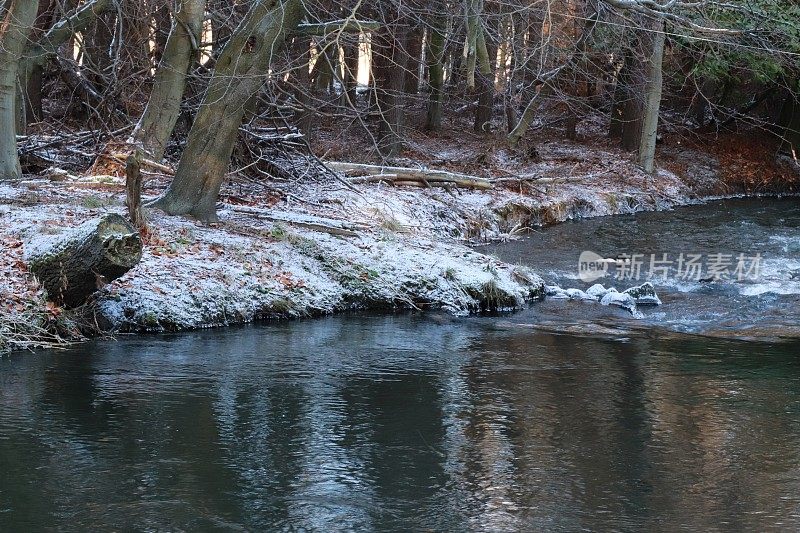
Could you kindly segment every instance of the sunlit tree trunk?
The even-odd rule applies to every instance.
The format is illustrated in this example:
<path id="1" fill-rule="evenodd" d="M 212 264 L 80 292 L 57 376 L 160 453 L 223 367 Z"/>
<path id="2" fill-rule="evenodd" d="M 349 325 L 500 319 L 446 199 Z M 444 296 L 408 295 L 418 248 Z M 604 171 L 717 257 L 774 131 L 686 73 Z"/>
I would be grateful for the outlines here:
<path id="1" fill-rule="evenodd" d="M 652 50 L 647 67 L 648 75 L 645 104 L 639 148 L 638 161 L 640 166 L 648 173 L 653 173 L 655 169 L 655 154 L 657 138 L 657 133 L 663 82 L 663 76 L 662 67 L 665 43 L 664 23 L 660 19 L 654 26 L 654 33 L 652 37 Z"/>
<path id="2" fill-rule="evenodd" d="M 466 55 L 465 62 L 465 69 L 466 87 L 469 91 L 475 88 L 475 76 L 477 65 L 478 44 L 479 38 L 483 31 L 482 24 L 480 17 L 483 7 L 483 0 L 466 0 L 465 5 L 465 21 L 466 33 L 465 46 L 464 50 Z"/>
<path id="3" fill-rule="evenodd" d="M 478 92 L 478 104 L 476 108 L 474 124 L 473 130 L 477 133 L 484 133 L 489 131 L 493 114 L 494 92 L 494 71 L 492 65 L 492 58 L 496 59 L 496 48 L 487 46 L 486 37 L 486 32 L 482 27 L 478 34 L 476 46 L 476 53 L 477 71 L 475 75 L 477 94 Z M 495 54 L 490 53 L 491 49 Z"/>
<path id="4" fill-rule="evenodd" d="M 205 222 L 217 221 L 216 208 L 220 188 L 228 166 L 247 103 L 260 89 L 265 82 L 273 56 L 283 44 L 287 34 L 295 29 L 304 12 L 302 0 L 260 0 L 253 4 L 219 56 L 207 90 L 190 132 L 174 179 L 163 195 L 152 204 L 172 215 L 189 215 Z"/>
<path id="5" fill-rule="evenodd" d="M 186 83 L 186 75 L 196 55 L 201 36 L 205 4 L 205 0 L 182 0 L 179 11 L 174 14 L 174 19 L 161 62 L 156 73 L 154 85 L 147 105 L 132 135 L 132 142 L 142 146 L 154 159 L 159 160 L 163 157 L 166 145 L 171 135 L 179 116 L 180 106 Z"/>

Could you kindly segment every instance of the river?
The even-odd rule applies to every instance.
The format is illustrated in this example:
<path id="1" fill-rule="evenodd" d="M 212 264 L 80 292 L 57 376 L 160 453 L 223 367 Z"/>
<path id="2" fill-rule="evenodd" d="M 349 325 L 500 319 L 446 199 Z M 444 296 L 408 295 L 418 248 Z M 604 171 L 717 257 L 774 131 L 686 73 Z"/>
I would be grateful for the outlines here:
<path id="1" fill-rule="evenodd" d="M 62 352 L 18 353 L 0 360 L 0 530 L 363 531 L 495 531 L 660 530 L 723 531 L 800 530 L 800 340 L 794 332 L 800 320 L 794 272 L 799 246 L 800 209 L 797 202 L 750 200 L 691 207 L 669 212 L 567 223 L 489 250 L 503 258 L 529 264 L 563 286 L 589 287 L 577 277 L 579 252 L 679 254 L 685 250 L 763 255 L 761 276 L 743 281 L 666 279 L 654 283 L 665 305 L 642 309 L 642 317 L 594 302 L 544 301 L 513 315 L 457 319 L 438 314 L 354 315 L 179 334 L 90 342 Z"/>

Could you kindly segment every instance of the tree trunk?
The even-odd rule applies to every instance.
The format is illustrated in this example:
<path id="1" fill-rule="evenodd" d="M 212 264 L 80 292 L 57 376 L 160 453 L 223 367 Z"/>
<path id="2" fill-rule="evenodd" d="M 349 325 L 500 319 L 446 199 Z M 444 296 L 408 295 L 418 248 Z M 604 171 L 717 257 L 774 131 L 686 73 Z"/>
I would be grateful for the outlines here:
<path id="1" fill-rule="evenodd" d="M 422 48 L 423 32 L 421 27 L 415 27 L 409 34 L 407 47 L 406 70 L 404 86 L 404 93 L 411 95 L 416 95 L 419 90 L 419 71 L 422 60 Z"/>
<path id="2" fill-rule="evenodd" d="M 480 18 L 483 7 L 483 0 L 466 0 L 465 11 L 466 41 L 465 39 L 466 64 L 465 73 L 467 90 L 470 91 L 475 88 L 475 76 L 477 65 L 477 60 L 479 35 L 483 33 L 482 23 Z"/>
<path id="3" fill-rule="evenodd" d="M 379 153 L 384 157 L 395 157 L 402 148 L 403 105 L 404 101 L 403 93 L 406 67 L 405 60 L 407 56 L 405 49 L 407 43 L 408 27 L 398 23 L 388 24 L 374 35 L 373 46 L 373 57 L 376 57 L 374 69 L 379 118 L 379 124 L 377 140 Z"/>
<path id="4" fill-rule="evenodd" d="M 317 50 L 316 60 L 311 75 L 314 88 L 317 92 L 327 94 L 329 91 L 333 78 L 333 66 L 331 57 L 333 45 L 330 43 L 321 42 Z"/>
<path id="5" fill-rule="evenodd" d="M 350 106 L 355 107 L 357 102 L 358 72 L 359 66 L 359 53 L 360 49 L 359 45 L 360 35 L 356 34 L 354 43 L 345 43 L 344 47 L 345 65 L 344 63 L 345 71 L 344 79 L 347 99 L 344 101 Z"/>
<path id="6" fill-rule="evenodd" d="M 462 84 L 464 80 L 464 66 L 463 55 L 458 51 L 450 51 L 448 63 L 449 63 L 447 83 L 448 90 L 448 94 L 452 94 L 458 90 L 463 95 L 463 88 Z"/>
<path id="7" fill-rule="evenodd" d="M 190 215 L 204 222 L 217 221 L 216 205 L 221 185 L 226 172 L 248 100 L 259 91 L 264 83 L 273 56 L 283 44 L 287 35 L 297 26 L 303 14 L 302 0 L 260 0 L 254 3 L 218 58 L 213 75 L 191 130 L 174 179 L 166 191 L 153 205 L 172 215 Z"/>
<path id="8" fill-rule="evenodd" d="M 100 17 L 111 5 L 111 0 L 91 0 L 70 12 L 65 18 L 55 23 L 37 40 L 26 47 L 23 57 L 20 62 L 20 70 L 19 74 L 20 86 L 28 88 L 27 96 L 25 100 L 25 107 L 20 109 L 23 125 L 32 120 L 39 120 L 41 116 L 41 77 L 47 59 L 55 55 L 60 47 L 68 43 L 77 32 L 82 32 Z M 70 54 L 67 61 L 72 62 L 72 55 Z"/>
<path id="9" fill-rule="evenodd" d="M 551 89 L 549 86 L 539 83 L 536 87 L 532 97 L 512 131 L 508 134 L 507 139 L 510 147 L 515 148 L 519 142 L 524 136 L 533 120 L 542 102 L 541 93 L 550 93 Z"/>
<path id="10" fill-rule="evenodd" d="M 442 109 L 444 74 L 443 62 L 444 56 L 445 32 L 445 19 L 443 15 L 435 15 L 432 19 L 428 34 L 427 53 L 426 57 L 428 66 L 430 91 L 425 124 L 426 129 L 433 131 L 440 130 L 442 121 Z"/>
<path id="11" fill-rule="evenodd" d="M 625 102 L 622 111 L 622 130 L 621 145 L 624 150 L 633 151 L 638 149 L 641 138 L 642 127 L 643 125 L 642 121 L 644 113 L 644 101 L 640 93 L 631 93 Z M 642 84 L 635 84 L 639 86 Z"/>
<path id="12" fill-rule="evenodd" d="M 610 137 L 620 137 L 622 149 L 630 151 L 638 150 L 641 141 L 648 73 L 645 66 L 652 51 L 653 42 L 645 31 L 637 31 L 631 34 L 624 56 L 623 64 L 618 75 L 613 100 L 611 122 L 609 133 Z M 635 19 L 644 24 L 640 18 Z"/>
<path id="13" fill-rule="evenodd" d="M 115 15 L 109 12 L 99 16 L 91 29 L 84 38 L 83 49 L 83 68 L 85 72 L 85 77 L 96 87 L 103 90 L 107 87 L 111 77 L 109 72 L 112 62 L 111 49 L 114 37 Z"/>
<path id="14" fill-rule="evenodd" d="M 577 140 L 577 126 L 580 118 L 579 113 L 580 108 L 588 98 L 589 70 L 591 62 L 587 60 L 587 48 L 585 40 L 579 40 L 581 31 L 580 12 L 580 6 L 581 0 L 573 0 L 567 3 L 569 16 L 564 20 L 568 27 L 567 31 L 570 39 L 580 43 L 578 49 L 580 57 L 573 65 L 568 81 L 567 93 L 572 97 L 566 104 L 566 139 Z"/>
<path id="15" fill-rule="evenodd" d="M 534 117 L 536 112 L 541 104 L 541 97 L 542 93 L 548 94 L 552 92 L 560 77 L 569 72 L 582 60 L 584 47 L 597 20 L 598 13 L 596 12 L 585 20 L 581 36 L 576 44 L 575 49 L 568 61 L 535 79 L 530 85 L 534 92 L 533 96 L 529 100 L 522 115 L 514 128 L 508 135 L 507 139 L 510 147 L 514 148 L 522 137 L 524 136 Z"/>
<path id="16" fill-rule="evenodd" d="M 38 63 L 28 66 L 28 61 L 21 61 L 19 78 L 20 82 L 20 88 L 23 93 L 23 106 L 20 126 L 17 132 L 24 133 L 29 123 L 41 121 L 42 117 L 42 110 L 43 104 L 42 100 L 43 70 L 43 65 Z M 46 0 L 40 3 L 38 13 L 30 39 L 35 39 L 39 38 L 52 22 L 53 0 Z"/>
<path id="17" fill-rule="evenodd" d="M 800 158 L 800 98 L 796 92 L 798 85 L 796 81 L 795 83 L 790 85 L 794 90 L 789 92 L 781 108 L 779 119 L 779 124 L 783 130 L 781 137 L 781 143 L 780 150 L 788 153 L 795 159 Z"/>
<path id="18" fill-rule="evenodd" d="M 509 29 L 510 35 L 508 44 L 511 50 L 510 57 L 510 63 L 508 67 L 508 77 L 504 93 L 504 108 L 507 128 L 506 126 L 507 133 L 513 131 L 519 120 L 517 106 L 515 101 L 518 93 L 518 87 L 525 69 L 525 45 L 524 38 L 526 32 L 521 29 L 525 27 L 525 18 L 519 13 L 514 13 L 510 18 Z"/>
<path id="19" fill-rule="evenodd" d="M 493 184 L 487 179 L 458 173 L 432 169 L 423 170 L 403 167 L 385 166 L 343 162 L 327 161 L 326 165 L 333 170 L 344 173 L 349 176 L 357 176 L 349 180 L 354 183 L 368 183 L 382 181 L 397 183 L 410 182 L 434 184 L 450 184 L 468 188 L 491 189 Z"/>
<path id="20" fill-rule="evenodd" d="M 488 51 L 486 40 L 486 32 L 483 28 L 479 28 L 476 47 L 477 65 L 477 72 L 475 76 L 478 95 L 478 105 L 476 110 L 473 130 L 477 133 L 487 133 L 490 129 L 493 112 L 494 94 L 494 72 L 491 62 L 491 56 Z"/>
<path id="21" fill-rule="evenodd" d="M 663 20 L 659 19 L 654 26 L 655 33 L 652 37 L 653 41 L 652 51 L 648 66 L 648 80 L 646 92 L 646 98 L 639 149 L 638 162 L 646 172 L 652 174 L 655 170 L 655 155 L 659 114 L 662 93 L 663 77 L 662 67 L 665 44 L 665 29 Z"/>
<path id="22" fill-rule="evenodd" d="M 18 178 L 22 175 L 16 144 L 17 104 L 17 80 L 20 58 L 27 43 L 27 38 L 38 12 L 38 0 L 8 0 L 1 6 L 3 19 L 0 25 L 0 181 Z"/>
<path id="23" fill-rule="evenodd" d="M 138 231 L 126 220 L 118 214 L 110 214 L 91 220 L 58 236 L 45 238 L 31 246 L 25 253 L 30 270 L 47 291 L 49 300 L 70 307 L 81 305 L 104 284 L 118 278 L 139 263 L 142 253 L 142 242 Z"/>
<path id="24" fill-rule="evenodd" d="M 299 67 L 293 72 L 294 80 L 294 92 L 297 103 L 296 110 L 293 114 L 293 122 L 300 132 L 309 138 L 312 132 L 314 115 L 311 109 L 312 105 L 312 87 L 310 81 L 310 49 L 311 43 L 307 37 L 299 36 L 294 39 L 292 46 L 292 55 L 299 58 Z"/>
<path id="25" fill-rule="evenodd" d="M 128 157 L 126 161 L 126 202 L 129 219 L 135 227 L 141 230 L 146 227 L 146 221 L 141 206 L 141 198 L 142 182 L 141 165 L 143 157 L 143 153 L 140 149 L 136 149 Z"/>
<path id="26" fill-rule="evenodd" d="M 694 121 L 698 129 L 702 130 L 706 126 L 708 113 L 711 102 L 709 98 L 717 89 L 717 81 L 710 79 L 705 79 L 701 81 L 700 86 L 696 89 L 689 108 L 689 115 Z"/>
<path id="27" fill-rule="evenodd" d="M 195 56 L 200 41 L 205 7 L 205 0 L 182 0 L 179 11 L 175 13 L 173 25 L 160 63 L 156 73 L 154 85 L 147 105 L 131 137 L 132 142 L 142 146 L 156 161 L 162 160 L 165 149 L 179 116 L 180 106 L 186 83 L 186 76 Z"/>
<path id="28" fill-rule="evenodd" d="M 609 134 L 610 138 L 621 138 L 625 127 L 625 108 L 629 99 L 632 98 L 631 92 L 633 61 L 632 53 L 629 48 L 624 55 L 622 64 L 617 75 L 612 100 Z"/>
<path id="29" fill-rule="evenodd" d="M 22 127 L 18 130 L 21 135 L 26 132 L 28 124 L 41 121 L 43 116 L 43 96 L 42 91 L 44 76 L 44 68 L 40 65 L 32 65 L 30 70 L 20 75 L 20 79 L 26 81 L 24 104 L 23 121 Z"/>

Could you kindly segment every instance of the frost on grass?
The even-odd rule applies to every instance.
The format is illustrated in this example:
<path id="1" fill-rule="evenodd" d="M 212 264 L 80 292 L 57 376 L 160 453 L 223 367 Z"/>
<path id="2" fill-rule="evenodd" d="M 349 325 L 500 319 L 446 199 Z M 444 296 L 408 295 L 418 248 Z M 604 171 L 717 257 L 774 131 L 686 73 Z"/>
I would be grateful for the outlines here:
<path id="1" fill-rule="evenodd" d="M 315 194 L 321 201 L 334 199 L 349 219 L 401 232 L 422 231 L 446 239 L 459 239 L 474 243 L 507 239 L 524 233 L 534 227 L 562 222 L 571 219 L 667 209 L 696 201 L 696 197 L 684 178 L 666 169 L 659 169 L 657 176 L 650 176 L 633 165 L 628 155 L 615 150 L 588 149 L 578 145 L 548 143 L 539 148 L 546 160 L 528 168 L 518 168 L 512 165 L 491 177 L 496 186 L 490 191 L 433 188 L 419 189 L 380 184 L 360 189 L 360 195 L 344 190 Z M 503 166 L 503 158 L 498 156 L 497 166 Z"/>
<path id="2" fill-rule="evenodd" d="M 161 217 L 158 222 L 162 229 L 159 239 L 165 245 L 149 244 L 139 266 L 103 290 L 96 304 L 106 327 L 127 330 L 170 330 L 240 323 L 266 317 L 293 317 L 324 314 L 353 309 L 380 308 L 443 308 L 455 313 L 466 313 L 483 309 L 517 308 L 541 294 L 542 280 L 527 269 L 508 265 L 459 245 L 379 230 L 348 238 L 312 231 L 275 225 L 262 236 L 233 235 L 224 229 L 198 228 L 177 218 Z M 174 243 L 191 228 L 192 238 L 177 247 L 166 243 Z"/>

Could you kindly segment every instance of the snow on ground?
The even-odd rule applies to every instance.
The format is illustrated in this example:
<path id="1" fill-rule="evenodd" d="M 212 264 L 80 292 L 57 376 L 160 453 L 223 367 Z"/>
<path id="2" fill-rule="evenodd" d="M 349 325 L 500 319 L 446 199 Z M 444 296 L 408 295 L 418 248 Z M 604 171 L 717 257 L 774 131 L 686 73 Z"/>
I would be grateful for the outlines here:
<path id="1" fill-rule="evenodd" d="M 386 184 L 359 185 L 355 191 L 336 183 L 331 186 L 301 183 L 278 204 L 262 190 L 227 184 L 222 190 L 219 225 L 212 227 L 151 211 L 142 262 L 128 273 L 99 291 L 91 305 L 101 328 L 116 330 L 173 330 L 239 323 L 267 317 L 297 317 L 368 308 L 442 308 L 457 314 L 485 309 L 516 308 L 544 294 L 543 280 L 527 268 L 506 264 L 471 249 L 468 244 L 515 237 L 531 227 L 577 218 L 668 208 L 698 200 L 685 178 L 663 169 L 654 177 L 643 174 L 617 151 L 553 142 L 539 147 L 543 160 L 524 173 L 517 167 L 503 168 L 504 153 L 497 153 L 495 188 L 486 192 L 457 189 L 397 187 Z M 0 284 L 2 313 L 14 313 L 22 303 L 45 318 L 61 313 L 46 304 L 40 289 L 18 259 L 35 236 L 57 232 L 109 211 L 123 213 L 124 190 L 119 179 L 84 179 L 55 171 L 42 178 L 0 185 L 0 236 L 7 252 Z M 166 182 L 155 179 L 147 186 L 146 195 L 156 195 Z"/>
<path id="2" fill-rule="evenodd" d="M 111 327 L 133 330 L 184 329 L 244 322 L 267 317 L 291 317 L 315 315 L 350 309 L 408 307 L 413 308 L 442 307 L 456 313 L 464 313 L 486 307 L 518 307 L 541 294 L 542 281 L 525 268 L 507 265 L 459 245 L 447 244 L 413 235 L 399 235 L 383 229 L 368 230 L 354 237 L 345 237 L 293 227 L 289 224 L 259 223 L 259 229 L 223 211 L 222 228 L 202 228 L 180 218 L 156 215 L 151 222 L 159 227 L 159 240 L 165 244 L 147 247 L 140 265 L 104 289 L 98 298 L 98 308 Z"/>
<path id="3" fill-rule="evenodd" d="M 220 209 L 221 223 L 218 227 L 204 227 L 186 219 L 151 211 L 149 223 L 152 232 L 146 239 L 142 262 L 124 276 L 103 288 L 93 301 L 102 328 L 120 330 L 173 330 L 239 323 L 261 318 L 317 315 L 350 309 L 381 308 L 443 308 L 457 314 L 489 308 L 517 308 L 542 294 L 543 280 L 525 268 L 508 265 L 474 251 L 452 239 L 445 241 L 418 227 L 401 227 L 383 223 L 383 219 L 364 210 L 359 231 L 349 231 L 344 235 L 309 229 L 309 224 L 337 226 L 334 220 L 299 213 L 281 208 L 279 223 L 226 207 Z M 22 250 L 46 234 L 57 235 L 61 229 L 75 226 L 92 217 L 111 211 L 122 213 L 122 191 L 75 188 L 68 182 L 49 183 L 45 180 L 34 180 L 5 191 L 6 206 L 0 219 L 0 231 Z M 2 288 L 5 294 L 19 293 L 37 285 L 32 277 L 19 270 Z M 62 199 L 62 193 L 68 193 L 69 204 Z M 387 201 L 398 203 L 386 195 Z"/>

